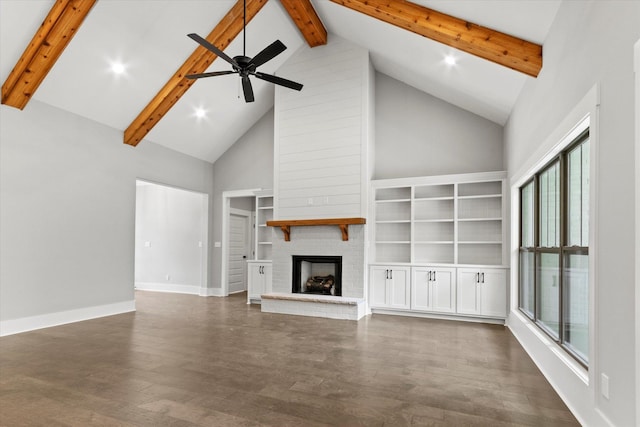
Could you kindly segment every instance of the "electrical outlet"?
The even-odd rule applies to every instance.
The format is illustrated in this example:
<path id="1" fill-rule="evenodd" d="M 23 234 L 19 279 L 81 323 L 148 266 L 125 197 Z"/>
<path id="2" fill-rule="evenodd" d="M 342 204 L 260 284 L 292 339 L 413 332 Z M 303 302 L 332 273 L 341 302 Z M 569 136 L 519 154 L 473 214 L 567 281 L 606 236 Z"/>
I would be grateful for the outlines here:
<path id="1" fill-rule="evenodd" d="M 167 274 L 166 277 L 166 281 L 170 281 L 170 275 Z"/>
<path id="2" fill-rule="evenodd" d="M 308 198 L 307 203 L 308 205 L 312 205 L 314 204 L 313 202 L 313 198 L 309 197 L 311 198 Z"/>
<path id="3" fill-rule="evenodd" d="M 602 372 L 601 377 L 601 394 L 607 399 L 609 399 L 609 390 L 610 380 L 608 376 Z"/>
<path id="4" fill-rule="evenodd" d="M 151 242 L 149 241 L 145 241 L 144 243 L 144 247 L 151 247 Z"/>

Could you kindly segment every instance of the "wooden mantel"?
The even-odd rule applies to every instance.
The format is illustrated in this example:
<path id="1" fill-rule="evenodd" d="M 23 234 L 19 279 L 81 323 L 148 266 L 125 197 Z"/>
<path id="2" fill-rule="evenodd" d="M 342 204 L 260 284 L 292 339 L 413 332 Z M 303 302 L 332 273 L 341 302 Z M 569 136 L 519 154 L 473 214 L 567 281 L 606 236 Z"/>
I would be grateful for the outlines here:
<path id="1" fill-rule="evenodd" d="M 331 218 L 329 219 L 313 219 L 291 220 L 273 220 L 265 222 L 267 226 L 280 227 L 284 234 L 284 241 L 290 241 L 290 227 L 295 226 L 317 226 L 338 225 L 342 233 L 342 241 L 349 241 L 348 230 L 348 225 L 357 224 L 366 224 L 366 218 Z"/>

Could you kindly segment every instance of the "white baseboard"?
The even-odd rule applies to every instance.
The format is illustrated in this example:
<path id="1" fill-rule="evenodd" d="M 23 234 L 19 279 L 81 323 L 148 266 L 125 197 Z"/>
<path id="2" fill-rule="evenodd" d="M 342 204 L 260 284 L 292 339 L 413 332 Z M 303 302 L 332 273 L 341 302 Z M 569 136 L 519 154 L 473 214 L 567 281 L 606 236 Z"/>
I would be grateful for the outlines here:
<path id="1" fill-rule="evenodd" d="M 198 286 L 167 283 L 139 282 L 135 282 L 135 290 L 153 291 L 160 292 L 176 293 L 197 295 L 201 295 L 201 288 Z"/>
<path id="2" fill-rule="evenodd" d="M 38 329 L 46 328 L 71 323 L 102 317 L 120 314 L 135 311 L 135 300 L 103 305 L 33 316 L 10 320 L 0 321 L 0 336 L 6 336 Z"/>
<path id="3" fill-rule="evenodd" d="M 222 292 L 222 288 L 202 288 L 198 286 L 173 284 L 146 282 L 135 282 L 135 289 L 138 290 L 160 292 L 177 293 L 204 296 L 216 296 L 221 297 L 225 296 Z"/>
<path id="4" fill-rule="evenodd" d="M 222 288 L 200 288 L 199 296 L 211 296 L 222 297 L 226 296 L 223 293 Z"/>

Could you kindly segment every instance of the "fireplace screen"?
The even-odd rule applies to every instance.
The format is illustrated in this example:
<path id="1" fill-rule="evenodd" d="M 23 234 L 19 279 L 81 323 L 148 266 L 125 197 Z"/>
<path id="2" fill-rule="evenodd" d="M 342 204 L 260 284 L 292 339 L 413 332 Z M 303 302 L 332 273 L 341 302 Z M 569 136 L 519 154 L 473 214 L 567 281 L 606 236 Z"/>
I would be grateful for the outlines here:
<path id="1" fill-rule="evenodd" d="M 302 293 L 341 296 L 342 256 L 304 256 L 292 255 L 293 272 L 292 293 Z"/>

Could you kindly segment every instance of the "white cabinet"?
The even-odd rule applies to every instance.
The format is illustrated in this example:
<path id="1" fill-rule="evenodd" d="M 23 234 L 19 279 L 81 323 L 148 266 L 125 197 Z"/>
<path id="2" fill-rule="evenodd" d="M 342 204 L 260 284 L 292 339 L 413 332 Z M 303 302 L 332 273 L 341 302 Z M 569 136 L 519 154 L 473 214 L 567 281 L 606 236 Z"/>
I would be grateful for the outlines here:
<path id="1" fill-rule="evenodd" d="M 397 309 L 410 309 L 410 268 L 399 266 L 371 266 L 369 278 L 370 294 L 369 302 L 371 307 Z"/>
<path id="2" fill-rule="evenodd" d="M 412 267 L 411 295 L 411 310 L 424 311 L 442 313 L 455 313 L 456 309 L 456 270 L 453 268 L 431 267 Z"/>
<path id="3" fill-rule="evenodd" d="M 469 268 L 459 268 L 457 274 L 457 313 L 502 318 L 506 318 L 507 308 L 507 293 L 506 270 L 486 268 L 479 269 Z"/>
<path id="4" fill-rule="evenodd" d="M 271 262 L 257 261 L 247 261 L 248 271 L 248 282 L 247 303 L 251 303 L 253 301 L 260 301 L 262 294 L 271 292 L 272 274 L 272 267 Z"/>

